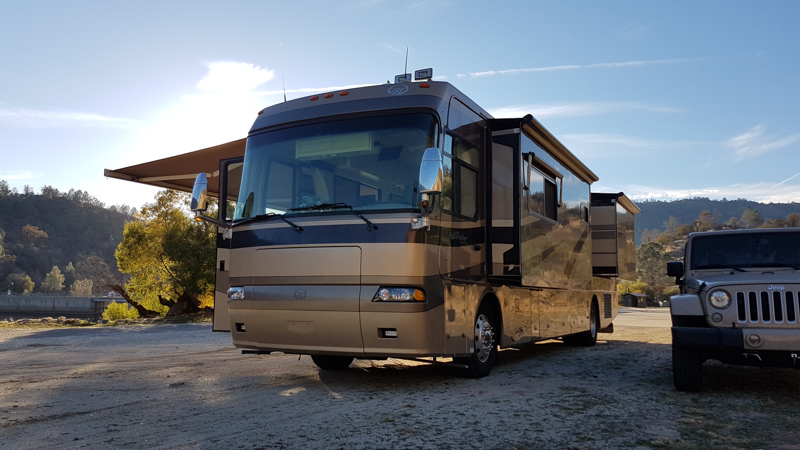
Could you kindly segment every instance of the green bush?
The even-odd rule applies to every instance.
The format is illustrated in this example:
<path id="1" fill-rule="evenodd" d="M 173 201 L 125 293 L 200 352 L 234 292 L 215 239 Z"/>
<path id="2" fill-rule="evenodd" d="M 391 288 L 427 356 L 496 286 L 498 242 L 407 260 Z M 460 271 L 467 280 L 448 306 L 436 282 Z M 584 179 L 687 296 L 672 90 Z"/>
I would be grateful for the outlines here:
<path id="1" fill-rule="evenodd" d="M 139 318 L 138 311 L 127 303 L 113 302 L 104 310 L 102 317 L 104 320 L 113 321 L 128 319 L 135 319 Z"/>

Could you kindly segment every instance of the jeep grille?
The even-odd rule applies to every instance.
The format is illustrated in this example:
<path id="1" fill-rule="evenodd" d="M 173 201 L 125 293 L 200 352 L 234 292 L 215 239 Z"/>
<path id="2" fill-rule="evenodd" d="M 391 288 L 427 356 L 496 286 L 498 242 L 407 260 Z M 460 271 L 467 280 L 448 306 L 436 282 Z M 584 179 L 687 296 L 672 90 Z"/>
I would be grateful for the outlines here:
<path id="1" fill-rule="evenodd" d="M 740 291 L 735 293 L 739 323 L 774 324 L 789 324 L 796 323 L 800 314 L 798 310 L 798 293 L 790 291 L 780 291 L 755 290 L 751 291 Z"/>

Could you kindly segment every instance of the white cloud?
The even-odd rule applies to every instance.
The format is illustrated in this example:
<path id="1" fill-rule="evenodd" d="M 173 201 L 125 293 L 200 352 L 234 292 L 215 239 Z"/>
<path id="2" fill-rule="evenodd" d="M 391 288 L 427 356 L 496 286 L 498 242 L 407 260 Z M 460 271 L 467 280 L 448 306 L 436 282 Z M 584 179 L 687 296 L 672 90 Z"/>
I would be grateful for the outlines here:
<path id="1" fill-rule="evenodd" d="M 493 70 L 478 72 L 474 72 L 463 74 L 458 74 L 458 78 L 471 77 L 487 77 L 501 75 L 513 75 L 544 72 L 561 71 L 603 68 L 613 68 L 636 67 L 660 64 L 672 64 L 688 62 L 694 59 L 681 58 L 679 59 L 649 60 L 639 61 L 632 61 L 605 63 L 600 63 L 584 65 L 565 65 L 515 69 Z"/>
<path id="2" fill-rule="evenodd" d="M 800 134 L 795 134 L 780 138 L 775 136 L 764 136 L 764 127 L 761 125 L 757 125 L 746 132 L 729 140 L 725 145 L 735 149 L 734 161 L 739 161 L 746 158 L 755 157 L 771 151 L 786 147 L 800 140 Z"/>
<path id="3" fill-rule="evenodd" d="M 38 128 L 77 127 L 98 127 L 121 128 L 131 128 L 138 125 L 138 121 L 129 119 L 104 116 L 99 114 L 80 112 L 58 109 L 47 110 L 27 109 L 0 109 L 0 121 L 15 126 Z"/>
<path id="4" fill-rule="evenodd" d="M 362 84 L 358 85 L 333 86 L 316 88 L 301 88 L 281 90 L 261 91 L 253 91 L 253 94 L 259 96 L 267 96 L 278 95 L 282 96 L 284 93 L 289 94 L 317 94 L 345 90 L 374 85 L 375 84 Z"/>
<path id="5" fill-rule="evenodd" d="M 626 40 L 633 40 L 641 38 L 645 33 L 648 29 L 644 25 L 636 24 L 625 24 L 622 28 L 618 30 L 614 33 L 618 38 Z"/>
<path id="6" fill-rule="evenodd" d="M 383 47 L 394 53 L 405 56 L 406 55 L 407 47 L 397 47 L 387 43 L 382 43 Z"/>
<path id="7" fill-rule="evenodd" d="M 43 175 L 37 174 L 31 171 L 24 171 L 8 172 L 0 171 L 0 180 L 13 181 L 17 181 L 34 179 Z"/>
<path id="8" fill-rule="evenodd" d="M 744 198 L 763 203 L 786 203 L 797 202 L 800 198 L 800 185 L 784 185 L 779 187 L 769 183 L 756 183 L 752 184 L 736 184 L 725 186 L 719 186 L 696 188 L 674 189 L 650 186 L 634 185 L 624 186 L 622 190 L 634 201 L 649 200 L 660 200 L 669 201 L 687 198 L 702 197 L 719 200 L 725 198 L 729 200 Z M 603 187 L 593 186 L 593 191 L 599 192 L 604 191 Z"/>
<path id="9" fill-rule="evenodd" d="M 151 119 L 144 130 L 133 145 L 140 150 L 135 154 L 127 154 L 113 165 L 122 166 L 157 157 L 162 157 L 213 146 L 245 137 L 259 110 L 280 100 L 277 96 L 269 101 L 261 98 L 265 93 L 254 89 L 274 78 L 274 72 L 248 63 L 240 62 L 217 62 L 208 64 L 208 74 L 196 84 L 197 90 L 193 94 L 184 95 L 157 116 Z M 275 90 L 275 94 L 283 94 L 283 90 Z"/>
<path id="10" fill-rule="evenodd" d="M 249 91 L 262 84 L 274 78 L 274 71 L 259 67 L 249 63 L 223 62 L 216 62 L 208 64 L 209 71 L 208 75 L 197 84 L 197 88 L 204 91 L 224 92 L 239 91 L 237 92 Z"/>
<path id="11" fill-rule="evenodd" d="M 549 117 L 573 117 L 603 114 L 634 110 L 639 111 L 645 111 L 663 113 L 677 113 L 682 111 L 676 108 L 651 106 L 637 103 L 616 102 L 608 103 L 586 102 L 584 103 L 567 103 L 544 105 L 507 106 L 489 110 L 490 114 L 497 118 L 510 117 L 521 117 L 529 113 L 538 118 Z"/>
<path id="12" fill-rule="evenodd" d="M 615 145 L 621 145 L 638 148 L 651 148 L 671 146 L 674 147 L 676 143 L 671 143 L 648 140 L 622 135 L 610 134 L 597 134 L 588 133 L 584 134 L 565 134 L 560 137 L 561 141 L 579 144 L 590 144 Z"/>

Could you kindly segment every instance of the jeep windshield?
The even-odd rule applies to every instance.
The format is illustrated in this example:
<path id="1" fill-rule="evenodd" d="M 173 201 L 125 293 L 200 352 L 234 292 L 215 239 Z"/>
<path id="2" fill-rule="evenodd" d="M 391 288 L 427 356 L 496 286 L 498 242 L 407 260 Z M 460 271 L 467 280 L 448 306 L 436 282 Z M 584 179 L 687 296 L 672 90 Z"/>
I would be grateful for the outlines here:
<path id="1" fill-rule="evenodd" d="M 800 232 L 765 232 L 763 233 L 723 233 L 700 236 L 694 238 L 691 245 L 690 270 L 730 269 L 735 270 L 769 268 L 788 268 L 800 270 Z"/>
<path id="2" fill-rule="evenodd" d="M 253 218 L 270 214 L 299 214 L 338 211 L 332 205 L 346 205 L 354 210 L 409 210 L 417 207 L 419 169 L 424 149 L 436 146 L 438 123 L 432 114 L 417 113 L 412 114 L 365 117 L 311 124 L 254 135 L 248 138 L 239 198 L 233 220 Z"/>

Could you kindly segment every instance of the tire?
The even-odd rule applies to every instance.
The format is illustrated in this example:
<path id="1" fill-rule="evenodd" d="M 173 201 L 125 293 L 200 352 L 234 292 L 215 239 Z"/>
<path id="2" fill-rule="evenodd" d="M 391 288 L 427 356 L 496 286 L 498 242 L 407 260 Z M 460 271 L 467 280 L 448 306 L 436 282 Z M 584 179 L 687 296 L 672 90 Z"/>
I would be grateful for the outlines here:
<path id="1" fill-rule="evenodd" d="M 594 346 L 596 345 L 599 326 L 600 323 L 599 318 L 599 309 L 596 302 L 592 302 L 590 317 L 590 326 L 589 330 L 579 333 L 563 337 L 563 342 L 568 345 L 575 346 Z"/>
<path id="2" fill-rule="evenodd" d="M 498 351 L 498 347 L 495 330 L 498 324 L 498 320 L 490 308 L 482 306 L 478 312 L 474 325 L 474 351 L 471 356 L 467 357 L 453 359 L 457 363 L 467 365 L 466 375 L 471 378 L 481 378 L 489 375 L 496 361 Z"/>
<path id="3" fill-rule="evenodd" d="M 311 356 L 313 361 L 320 369 L 327 370 L 343 370 L 348 368 L 355 358 L 351 356 L 312 355 Z"/>
<path id="4" fill-rule="evenodd" d="M 701 354 L 695 350 L 685 348 L 673 345 L 672 350 L 673 372 L 673 380 L 675 388 L 679 391 L 692 392 L 698 392 L 702 390 L 703 386 L 702 370 L 703 358 Z"/>

